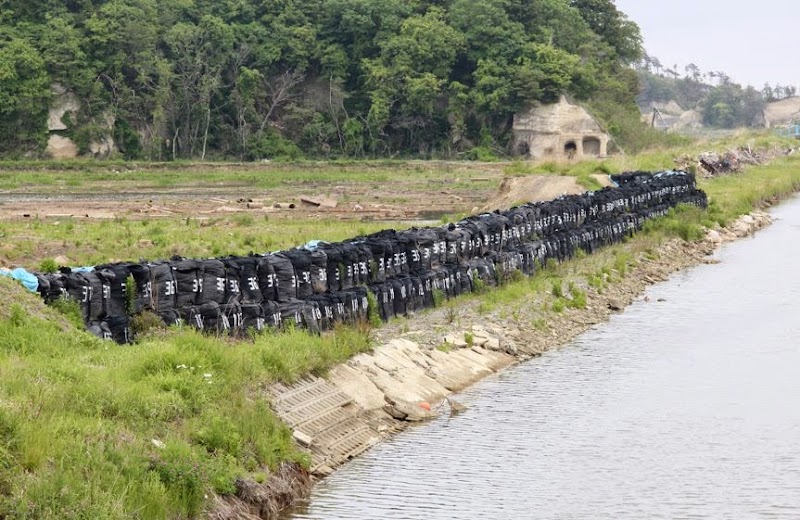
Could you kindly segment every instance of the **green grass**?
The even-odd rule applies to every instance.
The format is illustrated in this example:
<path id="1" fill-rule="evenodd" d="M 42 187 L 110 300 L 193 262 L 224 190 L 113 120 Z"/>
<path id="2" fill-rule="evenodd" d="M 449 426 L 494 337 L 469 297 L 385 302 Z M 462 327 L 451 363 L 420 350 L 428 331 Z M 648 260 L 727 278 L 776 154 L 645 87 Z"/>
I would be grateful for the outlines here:
<path id="1" fill-rule="evenodd" d="M 251 252 L 262 253 L 299 246 L 313 239 L 336 241 L 368 234 L 394 225 L 386 222 L 330 221 L 315 219 L 271 219 L 243 214 L 205 220 L 176 218 L 143 221 L 120 219 L 105 221 L 74 219 L 41 219 L 8 221 L 1 226 L 4 239 L 0 243 L 0 257 L 5 257 L 10 263 L 31 269 L 52 270 L 54 256 L 66 255 L 73 265 L 96 265 L 114 260 L 165 259 L 175 255 L 196 258 L 230 255 L 246 255 Z"/>
<path id="2" fill-rule="evenodd" d="M 97 339 L 68 325 L 52 310 L 23 294 L 25 307 L 15 303 L 0 322 L 0 517 L 41 518 L 182 518 L 199 516 L 209 493 L 232 493 L 236 477 L 252 478 L 287 460 L 303 461 L 303 456 L 295 449 L 290 432 L 273 414 L 263 390 L 274 381 L 290 382 L 307 373 L 323 374 L 326 369 L 372 347 L 365 333 L 346 327 L 322 338 L 298 331 L 256 337 L 253 342 L 229 342 L 187 330 L 162 332 L 126 349 Z M 0 292 L 15 295 L 20 289 L 2 279 Z"/>

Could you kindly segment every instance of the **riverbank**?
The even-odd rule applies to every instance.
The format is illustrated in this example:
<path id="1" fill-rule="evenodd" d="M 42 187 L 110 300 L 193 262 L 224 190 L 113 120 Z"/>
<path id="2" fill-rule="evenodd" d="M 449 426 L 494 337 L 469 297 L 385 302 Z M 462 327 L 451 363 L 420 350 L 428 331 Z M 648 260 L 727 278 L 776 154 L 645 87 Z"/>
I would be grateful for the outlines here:
<path id="1" fill-rule="evenodd" d="M 325 379 L 313 379 L 291 387 L 279 386 L 272 389 L 274 407 L 282 419 L 293 429 L 295 439 L 311 454 L 311 472 L 323 478 L 340 465 L 398 431 L 438 413 L 457 413 L 448 396 L 499 370 L 567 344 L 593 326 L 608 319 L 612 313 L 621 312 L 644 293 L 648 286 L 664 281 L 677 271 L 702 263 L 716 263 L 712 255 L 722 244 L 749 236 L 771 223 L 768 213 L 758 210 L 731 219 L 747 200 L 751 208 L 765 208 L 797 191 L 800 182 L 796 174 L 780 179 L 772 175 L 762 175 L 758 188 L 742 189 L 758 180 L 759 168 L 738 176 L 708 181 L 714 204 L 709 212 L 691 211 L 672 215 L 626 244 L 615 246 L 590 257 L 578 259 L 545 270 L 532 279 L 516 281 L 489 294 L 456 300 L 441 309 L 407 320 L 396 320 L 375 333 L 383 344 L 372 353 L 362 354 L 331 370 Z M 772 168 L 793 168 L 790 163 Z M 327 406 L 314 406 L 325 401 Z"/>
<path id="2" fill-rule="evenodd" d="M 459 413 L 459 405 L 450 399 L 451 395 L 498 371 L 567 344 L 596 324 L 606 321 L 612 313 L 621 312 L 644 293 L 648 286 L 667 280 L 675 272 L 698 264 L 715 262 L 711 255 L 721 244 L 749 236 L 771 223 L 769 215 L 759 211 L 742 217 L 727 228 L 710 231 L 704 239 L 694 242 L 672 239 L 654 249 L 642 251 L 632 245 L 621 247 L 610 255 L 619 257 L 626 248 L 632 255 L 623 268 L 611 268 L 605 288 L 585 286 L 585 308 L 567 307 L 558 311 L 558 297 L 552 294 L 533 294 L 522 310 L 500 306 L 487 313 L 478 300 L 460 305 L 456 319 L 449 308 L 441 309 L 414 318 L 414 329 L 404 332 L 405 326 L 396 324 L 380 331 L 381 339 L 396 335 L 370 353 L 361 354 L 331 370 L 325 378 L 311 378 L 292 386 L 278 385 L 272 388 L 273 404 L 280 418 L 293 428 L 294 437 L 311 455 L 311 471 L 317 478 L 327 476 L 337 467 L 401 430 L 442 413 Z M 549 313 L 545 325 L 538 316 L 541 312 Z"/>

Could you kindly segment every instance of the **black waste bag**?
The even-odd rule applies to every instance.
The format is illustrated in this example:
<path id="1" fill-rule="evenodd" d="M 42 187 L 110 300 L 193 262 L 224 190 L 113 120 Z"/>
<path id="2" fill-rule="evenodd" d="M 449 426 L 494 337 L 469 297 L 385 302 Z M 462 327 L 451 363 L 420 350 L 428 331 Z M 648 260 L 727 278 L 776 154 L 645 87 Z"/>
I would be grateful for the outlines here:
<path id="1" fill-rule="evenodd" d="M 195 260 L 175 258 L 170 263 L 171 268 L 172 267 L 176 285 L 176 307 L 180 309 L 193 306 L 198 301 L 202 299 L 200 294 L 203 289 L 204 278 L 202 270 L 202 262 Z"/>
<path id="2" fill-rule="evenodd" d="M 200 260 L 199 274 L 202 278 L 202 290 L 197 293 L 196 303 L 201 306 L 207 303 L 212 303 L 221 304 L 225 301 L 227 282 L 227 269 L 222 261 L 215 259 Z"/>
<path id="3" fill-rule="evenodd" d="M 162 320 L 168 312 L 176 308 L 177 285 L 174 276 L 172 267 L 166 262 L 150 263 L 150 273 L 152 284 L 152 297 L 154 304 L 154 309 L 157 314 L 162 315 Z"/>
<path id="4" fill-rule="evenodd" d="M 327 283 L 329 292 L 337 292 L 342 289 L 341 276 L 344 266 L 344 256 L 341 244 L 322 244 L 318 250 L 322 252 L 326 255 Z"/>
<path id="5" fill-rule="evenodd" d="M 262 305 L 258 303 L 241 304 L 242 320 L 242 327 L 244 331 L 252 331 L 259 332 L 265 329 L 267 325 Z"/>
<path id="6" fill-rule="evenodd" d="M 365 286 L 360 286 L 352 289 L 349 293 L 352 297 L 352 301 L 350 303 L 350 308 L 352 309 L 354 321 L 364 321 L 368 320 L 369 305 L 368 290 Z"/>
<path id="7" fill-rule="evenodd" d="M 133 337 L 130 329 L 130 325 L 128 316 L 122 315 L 117 315 L 115 316 L 109 316 L 106 320 L 107 325 L 114 341 L 120 344 L 127 344 L 132 343 Z"/>
<path id="8" fill-rule="evenodd" d="M 386 241 L 380 238 L 372 237 L 367 237 L 363 243 L 370 249 L 372 260 L 370 267 L 370 275 L 369 283 L 384 283 L 387 278 L 387 264 Z"/>
<path id="9" fill-rule="evenodd" d="M 470 276 L 469 269 L 465 262 L 459 265 L 451 268 L 455 270 L 455 277 L 458 284 L 458 294 L 464 294 L 470 293 L 473 291 L 473 287 L 472 280 Z"/>
<path id="10" fill-rule="evenodd" d="M 45 299 L 46 303 L 51 303 L 63 297 L 69 297 L 66 287 L 66 282 L 64 276 L 60 273 L 54 273 L 45 275 L 48 285 L 48 290 Z"/>
<path id="11" fill-rule="evenodd" d="M 167 326 L 179 326 L 183 325 L 183 320 L 178 310 L 174 309 L 164 309 L 156 313 Z"/>
<path id="12" fill-rule="evenodd" d="M 433 271 L 433 284 L 434 290 L 439 292 L 439 297 L 441 297 L 442 301 L 455 295 L 454 289 L 455 281 L 447 267 L 443 266 Z"/>
<path id="13" fill-rule="evenodd" d="M 497 252 L 502 250 L 504 230 L 504 226 L 502 221 L 497 214 L 493 213 L 479 215 L 479 219 L 487 227 L 486 237 L 488 241 L 488 251 Z"/>
<path id="14" fill-rule="evenodd" d="M 311 286 L 314 294 L 324 294 L 329 292 L 328 275 L 328 258 L 326 253 L 323 250 L 319 249 L 318 250 L 310 252 L 311 268 Z M 339 290 L 337 288 L 332 290 Z"/>
<path id="15" fill-rule="evenodd" d="M 389 279 L 409 273 L 407 251 L 412 242 L 407 236 L 392 229 L 387 229 L 374 234 L 369 237 L 374 240 L 378 240 L 382 242 L 382 246 L 386 279 Z M 378 257 L 373 253 L 373 260 L 377 261 Z"/>
<path id="16" fill-rule="evenodd" d="M 413 228 L 407 232 L 409 236 L 413 238 L 416 244 L 416 249 L 412 254 L 412 272 L 425 272 L 439 266 L 442 261 L 442 256 L 440 250 L 440 245 L 439 234 L 432 228 Z"/>
<path id="17" fill-rule="evenodd" d="M 466 264 L 469 270 L 473 287 L 480 284 L 487 286 L 495 286 L 497 283 L 497 275 L 494 268 L 494 264 L 490 259 L 484 258 L 477 258 L 467 262 Z M 476 282 L 477 279 L 481 282 Z"/>
<path id="18" fill-rule="evenodd" d="M 402 280 L 398 279 L 389 280 L 386 285 L 390 286 L 393 296 L 393 311 L 395 316 L 403 316 L 407 315 L 407 311 L 408 289 Z"/>
<path id="19" fill-rule="evenodd" d="M 532 229 L 529 221 L 527 212 L 521 207 L 514 207 L 503 213 L 509 220 L 511 226 L 510 233 L 513 240 L 516 245 L 519 245 L 529 239 L 529 235 Z"/>
<path id="20" fill-rule="evenodd" d="M 352 323 L 351 316 L 348 312 L 350 301 L 353 297 L 353 290 L 332 293 L 328 295 L 333 312 L 333 323 Z"/>
<path id="21" fill-rule="evenodd" d="M 536 265 L 537 245 L 531 242 L 527 242 L 519 245 L 518 251 L 521 256 L 522 263 L 521 268 L 523 274 L 530 276 L 534 275 L 536 270 Z"/>
<path id="22" fill-rule="evenodd" d="M 356 296 L 356 287 L 347 291 L 344 291 L 337 294 L 337 298 L 333 300 L 335 304 L 335 317 L 346 323 L 351 324 L 356 323 L 358 318 Z"/>
<path id="23" fill-rule="evenodd" d="M 223 305 L 241 304 L 242 300 L 242 289 L 241 282 L 243 269 L 237 257 L 229 257 L 220 259 L 225 266 L 226 278 L 225 295 Z"/>
<path id="24" fill-rule="evenodd" d="M 183 324 L 198 330 L 204 330 L 204 324 L 198 310 L 199 306 L 188 306 L 177 309 Z"/>
<path id="25" fill-rule="evenodd" d="M 456 265 L 461 261 L 462 257 L 460 253 L 461 243 L 462 237 L 455 224 L 451 224 L 446 228 L 445 235 L 446 244 L 445 251 L 445 261 L 447 265 Z"/>
<path id="26" fill-rule="evenodd" d="M 368 287 L 372 291 L 376 298 L 379 309 L 380 316 L 383 321 L 387 321 L 394 317 L 394 291 L 390 284 L 375 284 Z"/>
<path id="27" fill-rule="evenodd" d="M 105 312 L 106 316 L 112 317 L 126 316 L 128 311 L 127 306 L 127 281 L 131 274 L 130 268 L 131 264 L 125 263 L 116 263 L 114 264 L 107 264 L 96 267 L 96 271 L 109 281 L 110 285 L 110 294 L 105 303 Z M 114 277 L 108 276 L 108 272 L 112 273 Z"/>
<path id="28" fill-rule="evenodd" d="M 364 243 L 359 242 L 354 244 L 357 257 L 357 262 L 353 267 L 353 271 L 354 285 L 358 285 L 369 284 L 372 276 L 371 267 L 375 265 L 370 247 Z"/>
<path id="29" fill-rule="evenodd" d="M 282 327 L 282 317 L 279 304 L 276 301 L 266 300 L 261 303 L 262 313 L 265 319 L 266 327 L 278 329 Z"/>
<path id="30" fill-rule="evenodd" d="M 146 310 L 154 311 L 155 305 L 153 299 L 152 282 L 149 264 L 140 263 L 142 264 L 131 264 L 129 268 L 131 275 L 134 279 L 135 289 L 134 314 L 140 313 Z"/>
<path id="31" fill-rule="evenodd" d="M 114 339 L 112 332 L 109 327 L 108 323 L 99 321 L 90 321 L 87 325 L 87 331 L 99 338 L 103 340 L 111 341 Z"/>
<path id="32" fill-rule="evenodd" d="M 308 300 L 303 301 L 302 313 L 304 328 L 310 332 L 316 334 L 320 334 L 321 332 L 320 322 L 321 316 L 321 312 L 316 302 Z"/>
<path id="33" fill-rule="evenodd" d="M 410 311 L 416 311 L 424 309 L 426 307 L 425 298 L 425 289 L 423 281 L 417 276 L 410 276 L 409 280 L 411 287 L 409 298 L 407 304 L 407 309 Z"/>
<path id="34" fill-rule="evenodd" d="M 421 272 L 424 268 L 422 260 L 422 255 L 419 243 L 418 229 L 414 228 L 402 231 L 398 233 L 398 243 L 403 246 L 406 258 L 406 272 L 411 273 Z"/>
<path id="35" fill-rule="evenodd" d="M 117 274 L 114 270 L 105 268 L 101 269 L 96 267 L 95 270 L 101 284 L 102 292 L 102 317 L 125 315 L 126 312 L 124 276 L 123 272 L 121 282 L 118 282 Z"/>
<path id="36" fill-rule="evenodd" d="M 411 270 L 410 259 L 409 253 L 414 247 L 414 242 L 406 234 L 398 232 L 393 232 L 394 267 L 396 275 L 400 276 L 410 274 Z"/>
<path id="37" fill-rule="evenodd" d="M 387 280 L 393 278 L 403 273 L 400 264 L 401 251 L 401 246 L 398 242 L 392 229 L 390 234 L 384 233 L 383 239 L 385 264 L 385 271 Z"/>
<path id="38" fill-rule="evenodd" d="M 34 276 L 36 276 L 38 284 L 37 291 L 41 297 L 46 301 L 44 302 L 49 302 L 51 286 L 50 285 L 50 280 L 48 279 L 48 275 L 44 274 L 34 273 Z"/>
<path id="39" fill-rule="evenodd" d="M 220 306 L 220 314 L 217 326 L 217 331 L 220 333 L 225 333 L 233 335 L 238 335 L 242 333 L 244 329 L 244 321 L 241 304 L 237 301 L 221 305 Z"/>
<path id="40" fill-rule="evenodd" d="M 297 298 L 302 300 L 311 296 L 313 292 L 311 273 L 312 266 L 311 255 L 309 251 L 301 249 L 295 249 L 282 252 L 290 261 L 294 269 L 297 287 Z"/>
<path id="41" fill-rule="evenodd" d="M 264 256 L 257 256 L 257 273 L 259 286 L 261 290 L 263 300 L 268 300 L 277 301 L 278 297 L 277 291 L 278 281 L 273 267 L 268 258 Z"/>
<path id="42" fill-rule="evenodd" d="M 282 326 L 285 328 L 292 328 L 299 329 L 303 328 L 303 301 L 296 299 L 286 301 L 280 302 L 279 301 L 278 306 L 282 319 Z"/>
<path id="43" fill-rule="evenodd" d="M 472 237 L 472 245 L 473 257 L 481 257 L 488 253 L 490 241 L 488 226 L 486 222 L 479 216 L 473 216 L 458 223 L 458 227 L 468 230 Z"/>
<path id="44" fill-rule="evenodd" d="M 241 300 L 243 304 L 260 304 L 264 298 L 260 284 L 258 271 L 259 265 L 259 258 L 252 256 L 240 257 L 235 260 L 241 268 L 240 275 Z"/>
<path id="45" fill-rule="evenodd" d="M 471 229 L 458 227 L 457 226 L 456 231 L 460 237 L 458 245 L 458 262 L 462 263 L 475 257 L 475 245 Z"/>
<path id="46" fill-rule="evenodd" d="M 342 256 L 342 262 L 339 268 L 339 278 L 341 290 L 348 290 L 355 286 L 360 278 L 359 273 L 359 248 L 354 242 L 342 242 L 339 246 Z"/>
<path id="47" fill-rule="evenodd" d="M 297 298 L 297 281 L 294 268 L 291 260 L 283 253 L 273 253 L 265 256 L 272 266 L 277 280 L 276 295 L 279 302 L 289 301 Z"/>
<path id="48" fill-rule="evenodd" d="M 421 301 L 421 308 L 429 309 L 434 307 L 433 293 L 434 289 L 433 284 L 435 276 L 432 272 L 428 272 L 419 275 L 418 279 L 421 287 L 417 289 L 417 292 Z"/>
<path id="49" fill-rule="evenodd" d="M 214 301 L 210 301 L 191 308 L 191 312 L 187 321 L 191 326 L 200 330 L 216 332 L 221 328 L 220 322 L 220 305 Z"/>
<path id="50" fill-rule="evenodd" d="M 90 282 L 82 273 L 67 270 L 63 273 L 64 287 L 69 297 L 79 303 L 84 321 L 88 322 L 90 313 L 90 303 L 92 296 L 92 288 Z"/>
<path id="51" fill-rule="evenodd" d="M 319 310 L 319 328 L 322 330 L 331 330 L 333 327 L 335 322 L 334 305 L 333 301 L 335 297 L 331 294 L 318 294 L 312 296 L 308 301 L 314 302 Z"/>
<path id="52" fill-rule="evenodd" d="M 82 274 L 89 284 L 90 288 L 90 293 L 88 311 L 88 317 L 89 321 L 102 321 L 105 316 L 105 304 L 106 296 L 110 295 L 110 284 L 106 283 L 104 279 L 97 272 L 93 271 Z"/>
<path id="53" fill-rule="evenodd" d="M 314 301 L 295 300 L 285 302 L 279 304 L 280 311 L 282 315 L 284 327 L 292 327 L 300 329 L 305 329 L 313 333 L 320 333 L 319 320 L 319 309 Z"/>

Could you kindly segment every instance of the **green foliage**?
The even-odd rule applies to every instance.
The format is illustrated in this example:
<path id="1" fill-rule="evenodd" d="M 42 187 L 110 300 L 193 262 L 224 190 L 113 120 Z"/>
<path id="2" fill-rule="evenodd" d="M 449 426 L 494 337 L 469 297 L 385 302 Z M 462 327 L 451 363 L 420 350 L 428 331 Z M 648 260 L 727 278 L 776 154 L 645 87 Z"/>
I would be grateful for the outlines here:
<path id="1" fill-rule="evenodd" d="M 468 347 L 472 347 L 474 344 L 474 335 L 470 332 L 465 332 L 464 335 L 464 340 L 466 343 Z"/>
<path id="2" fill-rule="evenodd" d="M 46 141 L 48 105 L 50 97 L 49 79 L 44 61 L 33 44 L 25 39 L 8 35 L 0 28 L 0 155 L 8 155 L 16 157 L 27 151 L 36 151 L 41 149 Z"/>
<path id="3" fill-rule="evenodd" d="M 373 327 L 378 327 L 382 324 L 382 320 L 380 314 L 379 308 L 379 304 L 376 297 L 374 293 L 370 291 L 367 292 L 368 306 L 367 310 L 368 320 L 369 324 Z"/>
<path id="4" fill-rule="evenodd" d="M 80 305 L 76 300 L 63 296 L 51 302 L 51 306 L 67 318 L 70 323 L 77 328 L 83 329 L 84 325 L 84 319 Z"/>
<path id="5" fill-rule="evenodd" d="M 109 0 L 65 3 L 16 2 L 14 9 L 0 10 L 0 155 L 15 156 L 41 152 L 47 139 L 47 116 L 53 83 L 60 101 L 71 99 L 64 136 L 72 138 L 82 152 L 90 152 L 91 144 L 113 138 L 120 154 L 127 160 L 162 160 L 234 158 L 241 160 L 296 159 L 305 156 L 348 156 L 410 154 L 422 156 L 454 156 L 478 147 L 471 157 L 483 161 L 510 151 L 512 115 L 530 104 L 552 101 L 565 92 L 586 100 L 604 88 L 604 77 L 616 77 L 618 65 L 636 60 L 641 50 L 638 28 L 608 0 L 455 0 L 451 2 L 394 0 L 328 0 L 324 2 L 256 2 L 251 0 L 159 3 L 155 0 Z M 493 137 L 489 146 L 480 134 L 485 127 Z M 635 86 L 624 94 L 631 103 L 636 92 Z"/>
<path id="6" fill-rule="evenodd" d="M 46 273 L 50 274 L 58 272 L 58 266 L 54 259 L 50 258 L 46 258 L 40 262 L 39 267 L 39 271 L 42 273 Z"/>
<path id="7" fill-rule="evenodd" d="M 567 305 L 571 308 L 581 310 L 586 309 L 587 305 L 587 297 L 585 292 L 577 287 L 573 287 L 570 291 L 571 298 L 567 301 Z"/>

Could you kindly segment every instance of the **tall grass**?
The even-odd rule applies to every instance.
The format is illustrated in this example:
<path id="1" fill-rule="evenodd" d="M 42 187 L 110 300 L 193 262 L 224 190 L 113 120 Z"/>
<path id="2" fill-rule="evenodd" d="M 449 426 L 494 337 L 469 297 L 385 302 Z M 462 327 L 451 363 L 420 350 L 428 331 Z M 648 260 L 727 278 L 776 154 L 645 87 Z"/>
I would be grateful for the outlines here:
<path id="1" fill-rule="evenodd" d="M 290 382 L 306 373 L 322 374 L 326 369 L 370 348 L 370 341 L 363 331 L 343 328 L 323 337 L 297 331 L 255 337 L 252 342 L 234 343 L 182 329 L 156 335 L 132 347 L 122 347 L 98 340 L 75 328 L 64 329 L 52 310 L 26 300 L 26 307 L 0 319 L 0 518 L 189 518 L 200 514 L 209 493 L 233 493 L 235 478 L 252 476 L 287 460 L 305 460 L 293 445 L 291 433 L 270 410 L 264 388 L 274 381 Z"/>

